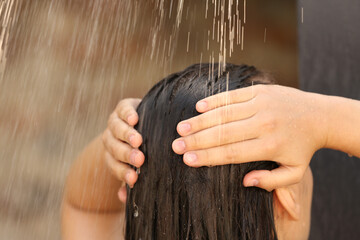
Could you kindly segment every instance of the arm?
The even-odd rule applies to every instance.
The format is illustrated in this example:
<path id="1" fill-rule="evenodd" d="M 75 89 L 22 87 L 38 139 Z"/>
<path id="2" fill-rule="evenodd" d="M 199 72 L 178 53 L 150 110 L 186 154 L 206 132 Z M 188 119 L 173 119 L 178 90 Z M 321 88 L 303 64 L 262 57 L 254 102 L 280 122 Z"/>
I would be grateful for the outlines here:
<path id="1" fill-rule="evenodd" d="M 124 217 L 124 212 L 125 206 L 117 199 L 117 191 L 124 183 L 119 181 L 112 173 L 106 165 L 105 157 L 105 151 L 101 137 L 97 137 L 93 142 L 88 145 L 72 166 L 66 184 L 62 208 L 62 232 L 64 240 L 99 239 L 123 239 Z"/>
<path id="2" fill-rule="evenodd" d="M 126 195 L 125 182 L 132 187 L 137 179 L 137 174 L 128 164 L 140 167 L 144 160 L 144 156 L 137 148 L 141 145 L 142 139 L 139 133 L 137 133 L 133 127 L 138 121 L 138 116 L 136 112 L 136 107 L 140 103 L 141 99 L 123 99 L 118 105 L 115 110 L 110 116 L 107 127 L 102 136 L 97 137 L 93 142 L 88 145 L 77 159 L 70 170 L 65 189 L 62 207 L 62 234 L 64 240 L 99 239 L 123 239 L 124 233 L 124 215 L 125 205 L 118 200 L 118 194 L 121 201 L 125 203 Z"/>
<path id="3" fill-rule="evenodd" d="M 198 102 L 196 109 L 203 114 L 179 123 L 177 130 L 182 137 L 173 142 L 173 150 L 179 154 L 184 154 L 184 162 L 190 166 L 196 167 L 214 165 L 234 164 L 252 161 L 271 160 L 279 163 L 280 167 L 272 171 L 254 171 L 247 174 L 244 179 L 244 186 L 257 186 L 269 191 L 276 188 L 297 183 L 301 180 L 307 168 L 314 153 L 321 148 L 329 148 L 342 151 L 354 156 L 360 157 L 360 133 L 359 129 L 360 117 L 360 101 L 306 92 L 292 88 L 274 85 L 258 85 L 212 96 Z M 123 104 L 118 104 L 116 121 L 112 121 L 111 133 L 124 142 L 134 133 L 133 126 L 137 123 L 138 117 L 135 110 L 139 100 L 134 104 L 133 100 L 123 100 Z M 114 157 L 119 161 L 109 165 L 111 169 L 121 166 L 121 162 L 130 163 L 129 158 L 123 157 Z M 128 144 L 134 147 L 141 145 L 141 136 L 135 134 L 136 144 Z M 132 165 L 141 166 L 144 160 L 144 156 L 140 154 L 140 158 Z M 126 193 L 123 188 L 119 193 L 120 200 L 125 201 Z M 119 180 L 124 178 L 124 174 L 118 176 Z M 133 185 L 137 180 L 126 183 Z"/>
<path id="4" fill-rule="evenodd" d="M 355 156 L 360 158 L 360 101 L 340 97 L 328 96 L 324 96 L 327 107 L 327 113 L 324 117 L 329 117 L 328 126 L 328 134 L 327 141 L 324 147 L 328 148 L 342 151 L 350 155 Z"/>
<path id="5" fill-rule="evenodd" d="M 271 171 L 260 170 L 251 172 L 246 175 L 243 182 L 245 186 L 256 186 L 270 191 L 276 188 L 297 183 L 301 180 L 307 168 L 314 153 L 321 148 L 330 148 L 340 150 L 352 155 L 360 157 L 360 134 L 359 130 L 360 116 L 360 102 L 358 101 L 306 92 L 291 88 L 275 85 L 258 85 L 255 86 L 218 94 L 199 101 L 195 108 L 202 114 L 198 116 L 179 123 L 177 130 L 182 137 L 173 142 L 173 148 L 176 153 L 183 154 L 185 163 L 194 167 L 214 165 L 234 164 L 253 161 L 270 160 L 279 163 L 279 167 Z"/>

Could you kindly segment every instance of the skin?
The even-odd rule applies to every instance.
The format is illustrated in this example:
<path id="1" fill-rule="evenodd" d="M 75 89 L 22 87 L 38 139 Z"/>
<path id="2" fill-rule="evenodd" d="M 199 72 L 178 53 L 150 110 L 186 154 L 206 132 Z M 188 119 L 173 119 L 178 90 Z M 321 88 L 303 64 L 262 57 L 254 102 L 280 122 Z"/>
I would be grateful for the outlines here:
<path id="1" fill-rule="evenodd" d="M 275 225 L 279 240 L 284 239 L 301 240 L 308 239 L 310 230 L 311 216 L 311 208 L 313 185 L 313 176 L 310 168 L 308 167 L 305 171 L 303 179 L 299 183 L 289 186 L 275 189 L 273 192 L 274 206 L 274 213 Z"/>
<path id="2" fill-rule="evenodd" d="M 108 150 L 103 146 L 101 135 L 84 149 L 73 165 L 68 176 L 62 206 L 62 239 L 67 240 L 83 240 L 124 239 L 125 215 L 125 205 L 118 200 L 116 193 L 120 186 L 124 185 L 124 182 L 118 180 L 119 172 L 113 170 L 113 166 L 108 167 Z M 274 199 L 274 216 L 276 228 L 279 239 L 297 239 L 302 240 L 308 238 L 310 222 L 311 199 L 312 193 L 312 177 L 310 169 L 306 169 L 304 178 L 297 184 L 277 189 L 273 191 Z"/>
<path id="3" fill-rule="evenodd" d="M 62 212 L 62 239 L 66 240 L 97 239 L 119 239 L 119 236 L 123 236 L 123 232 L 125 207 L 123 203 L 119 202 L 117 195 L 117 190 L 125 183 L 118 180 L 118 175 L 107 166 L 106 158 L 107 152 L 104 147 L 101 136 L 99 136 L 85 148 L 76 160 L 70 170 L 67 180 L 65 188 L 61 212 Z"/>
<path id="4" fill-rule="evenodd" d="M 106 153 L 105 159 L 108 166 L 112 173 L 120 180 L 127 183 L 131 188 L 137 180 L 137 174 L 129 165 L 129 164 L 136 167 L 140 167 L 144 162 L 145 158 L 144 154 L 137 149 L 142 143 L 142 137 L 134 128 L 138 121 L 138 116 L 136 109 L 142 99 L 125 99 L 120 101 L 115 110 L 110 116 L 108 122 L 108 127 L 104 132 L 102 138 Z M 118 192 L 121 201 L 125 202 L 126 198 L 126 188 L 124 185 Z"/>
<path id="5" fill-rule="evenodd" d="M 360 121 L 360 101 L 338 97 L 305 92 L 293 88 L 275 85 L 258 85 L 235 90 L 209 97 L 198 102 L 195 108 L 202 114 L 178 124 L 177 130 L 181 137 L 173 142 L 173 150 L 179 154 L 184 154 L 184 162 L 188 165 L 194 167 L 233 164 L 253 161 L 270 160 L 277 162 L 280 167 L 271 171 L 252 171 L 246 175 L 243 182 L 244 186 L 256 186 L 269 191 L 274 189 L 299 183 L 303 178 L 307 168 L 314 153 L 321 148 L 328 148 L 342 151 L 354 156 L 360 157 L 360 132 L 356 130 Z M 142 138 L 133 128 L 139 119 L 136 110 L 140 99 L 126 99 L 121 101 L 109 120 L 108 135 L 104 136 L 104 144 L 106 149 L 124 149 L 114 154 L 109 150 L 109 164 L 110 168 L 116 168 L 118 179 L 124 180 L 132 187 L 136 182 L 135 171 L 126 164 L 140 167 L 144 161 L 144 156 L 137 148 L 142 144 Z M 124 188 L 120 188 L 118 195 L 123 202 L 126 198 Z M 133 177 L 126 180 L 128 174 Z"/>
<path id="6" fill-rule="evenodd" d="M 207 98 L 199 102 L 196 107 L 198 111 L 204 114 L 179 124 L 178 131 L 182 138 L 175 140 L 173 147 L 174 151 L 181 154 L 185 152 L 184 159 L 185 163 L 193 167 L 244 162 L 248 161 L 271 160 L 279 163 L 280 167 L 271 171 L 252 171 L 244 179 L 244 186 L 256 186 L 270 191 L 276 188 L 298 183 L 302 179 L 314 153 L 321 148 L 330 148 L 343 151 L 354 156 L 360 156 L 360 151 L 358 147 L 360 145 L 359 132 L 355 131 L 360 120 L 360 102 L 354 100 L 305 92 L 291 88 L 274 85 L 261 85 L 243 89 L 241 89 Z M 222 139 L 218 142 L 204 143 L 205 139 L 214 139 L 217 132 L 225 131 L 226 139 Z M 176 147 L 181 141 L 185 142 L 185 150 Z M 224 108 L 229 113 L 223 116 Z M 215 123 L 221 119 L 222 125 Z M 191 155 L 197 156 L 195 161 Z M 190 128 L 183 127 L 188 124 Z"/>

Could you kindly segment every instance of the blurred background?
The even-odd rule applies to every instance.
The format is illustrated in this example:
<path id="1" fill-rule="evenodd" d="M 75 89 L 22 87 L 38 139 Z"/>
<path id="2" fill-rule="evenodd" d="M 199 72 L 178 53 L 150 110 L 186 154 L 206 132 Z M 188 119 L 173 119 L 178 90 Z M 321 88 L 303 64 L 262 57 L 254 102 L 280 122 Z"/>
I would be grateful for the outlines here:
<path id="1" fill-rule="evenodd" d="M 60 239 L 60 212 L 62 192 L 67 173 L 72 163 L 84 146 L 105 129 L 107 119 L 119 100 L 128 97 L 142 97 L 152 85 L 169 74 L 183 69 L 191 64 L 224 61 L 234 63 L 247 63 L 272 74 L 279 84 L 296 87 L 298 83 L 297 28 L 296 1 L 282 0 L 265 1 L 261 0 L 204 0 L 33 0 L 1 0 L 0 5 L 1 27 L 0 104 L 0 239 Z"/>

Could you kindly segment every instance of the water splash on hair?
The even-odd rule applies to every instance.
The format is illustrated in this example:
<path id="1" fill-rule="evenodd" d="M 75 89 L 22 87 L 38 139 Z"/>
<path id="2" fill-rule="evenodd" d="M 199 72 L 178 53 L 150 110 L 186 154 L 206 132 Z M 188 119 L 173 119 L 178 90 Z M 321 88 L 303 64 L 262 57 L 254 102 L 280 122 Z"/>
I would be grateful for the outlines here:
<path id="1" fill-rule="evenodd" d="M 133 215 L 136 219 L 139 215 L 139 213 L 138 206 L 134 203 L 136 202 L 133 203 L 134 211 Z"/>

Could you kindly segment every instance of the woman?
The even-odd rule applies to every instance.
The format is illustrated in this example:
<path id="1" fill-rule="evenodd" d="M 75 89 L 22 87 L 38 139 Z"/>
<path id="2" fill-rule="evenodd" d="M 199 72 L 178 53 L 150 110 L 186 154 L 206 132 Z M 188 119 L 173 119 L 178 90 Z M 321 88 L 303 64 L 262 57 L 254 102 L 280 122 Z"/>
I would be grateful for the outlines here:
<path id="1" fill-rule="evenodd" d="M 360 187 L 360 176 L 358 172 L 360 168 L 360 132 L 359 128 L 360 116 L 360 70 L 358 66 L 360 61 L 360 33 L 359 29 L 360 15 L 360 2 L 355 0 L 345 0 L 340 2 L 336 0 L 302 0 L 298 1 L 299 23 L 300 87 L 307 92 L 281 86 L 259 86 L 255 88 L 234 90 L 244 96 L 249 92 L 258 99 L 263 100 L 252 106 L 243 103 L 243 109 L 268 117 L 243 121 L 241 113 L 232 112 L 232 118 L 244 123 L 241 129 L 248 129 L 252 126 L 257 126 L 259 141 L 249 148 L 248 154 L 255 153 L 259 148 L 263 149 L 261 159 L 265 158 L 277 162 L 282 168 L 271 171 L 252 172 L 243 179 L 246 186 L 254 185 L 268 190 L 296 183 L 301 179 L 310 162 L 311 157 L 319 149 L 330 148 L 317 153 L 312 164 L 317 184 L 314 200 L 312 239 L 353 239 L 360 235 L 360 229 L 357 224 L 360 220 L 360 207 L 356 207 L 360 199 L 360 192 L 355 190 Z M 141 142 L 141 136 L 132 129 L 137 120 L 135 109 L 140 99 L 124 99 L 119 105 L 113 116 L 108 129 L 116 129 L 120 132 L 109 131 L 104 138 L 114 136 L 117 141 L 110 142 L 118 146 L 127 145 L 135 157 L 135 163 L 138 167 L 143 161 L 143 155 L 136 151 Z M 241 163 L 248 160 L 239 154 L 228 152 L 226 143 L 220 147 L 216 145 L 201 149 L 191 143 L 185 146 L 194 153 L 201 152 L 213 156 L 213 159 L 199 157 L 197 162 L 184 161 L 191 166 L 225 164 L 229 163 L 219 156 L 225 155 L 233 156 L 231 162 Z M 204 115 L 192 119 L 191 124 L 199 126 L 196 130 L 204 133 L 198 139 L 193 129 L 186 134 L 179 125 L 179 133 L 184 137 L 191 136 L 200 141 L 213 137 L 207 127 L 212 123 L 213 116 L 221 113 L 221 107 L 205 109 L 198 104 L 197 109 Z M 135 173 L 123 162 L 128 163 L 130 154 L 111 155 L 114 161 L 110 161 L 118 174 L 119 179 L 125 179 L 125 173 L 129 173 L 128 184 L 133 185 L 136 179 Z M 229 104 L 229 108 L 241 107 L 242 98 Z M 121 200 L 126 199 L 126 192 L 122 187 L 118 193 Z M 213 96 L 207 104 L 217 103 L 219 99 Z M 233 131 L 228 137 L 236 138 L 237 131 Z M 126 133 L 132 133 L 134 137 L 130 142 Z M 211 127 L 221 129 L 222 124 Z M 290 141 L 291 145 L 281 144 Z M 335 97 L 330 95 L 342 96 L 347 98 Z M 108 141 L 103 141 L 108 148 Z M 315 94 L 311 92 L 321 93 L 326 95 Z"/>
<path id="2" fill-rule="evenodd" d="M 244 65 L 238 66 L 228 64 L 225 69 L 219 69 L 217 64 L 211 72 L 212 66 L 194 65 L 179 73 L 174 74 L 156 84 L 144 99 L 138 108 L 140 119 L 137 129 L 143 135 L 143 143 L 140 148 L 144 153 L 147 160 L 142 167 L 137 184 L 128 193 L 126 216 L 126 239 L 306 239 L 309 231 L 312 184 L 312 177 L 310 169 L 306 169 L 304 179 L 297 184 L 270 192 L 255 188 L 244 188 L 241 183 L 246 173 L 253 170 L 270 170 L 275 168 L 276 164 L 272 162 L 257 162 L 235 165 L 220 166 L 211 168 L 190 168 L 181 161 L 181 157 L 173 152 L 170 143 L 178 136 L 175 129 L 178 122 L 198 115 L 194 107 L 197 101 L 208 95 L 262 83 L 270 84 L 268 77 L 255 69 Z M 91 236 L 96 236 L 100 239 L 108 238 L 112 229 L 121 229 L 123 221 L 117 226 L 115 218 L 121 218 L 124 208 L 113 200 L 119 183 L 116 183 L 116 174 L 110 180 L 104 161 L 105 155 L 110 166 L 112 157 L 103 147 L 100 140 L 96 140 L 79 158 L 70 172 L 64 199 L 63 216 L 63 231 L 65 239 L 81 239 L 83 232 L 95 231 Z M 227 132 L 219 131 L 216 139 L 208 139 L 207 143 L 227 139 Z M 111 152 L 123 152 L 122 149 L 113 148 Z M 97 221 L 98 228 L 90 227 Z M 121 233 L 109 236 L 116 238 Z"/>

